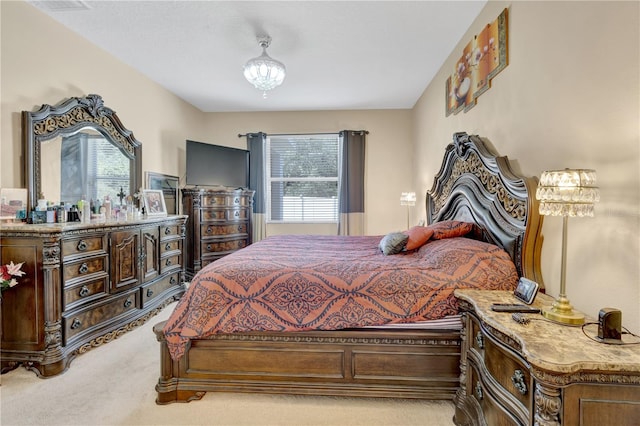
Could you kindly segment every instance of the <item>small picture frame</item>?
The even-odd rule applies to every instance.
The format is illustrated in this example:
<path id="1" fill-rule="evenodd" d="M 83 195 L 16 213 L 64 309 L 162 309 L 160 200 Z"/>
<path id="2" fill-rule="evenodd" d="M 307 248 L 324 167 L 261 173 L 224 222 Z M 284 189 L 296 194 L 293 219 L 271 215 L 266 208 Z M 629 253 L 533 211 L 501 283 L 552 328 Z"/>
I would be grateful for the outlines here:
<path id="1" fill-rule="evenodd" d="M 531 304 L 534 300 L 538 292 L 539 284 L 531 280 L 521 277 L 518 283 L 518 285 L 514 293 L 515 297 L 527 304 Z"/>
<path id="2" fill-rule="evenodd" d="M 163 191 L 163 192 L 168 215 L 176 215 L 179 213 L 178 208 L 179 195 L 178 191 L 179 185 L 179 178 L 176 176 L 168 175 L 160 173 L 145 171 L 146 183 L 146 189 L 154 189 Z"/>
<path id="3" fill-rule="evenodd" d="M 0 188 L 0 220 L 15 220 L 13 219 L 21 220 L 26 219 L 28 190 L 23 188 Z"/>
<path id="4" fill-rule="evenodd" d="M 145 210 L 145 215 L 149 217 L 162 216 L 167 216 L 167 211 L 162 189 L 161 190 L 142 189 L 142 194 L 143 206 Z"/>

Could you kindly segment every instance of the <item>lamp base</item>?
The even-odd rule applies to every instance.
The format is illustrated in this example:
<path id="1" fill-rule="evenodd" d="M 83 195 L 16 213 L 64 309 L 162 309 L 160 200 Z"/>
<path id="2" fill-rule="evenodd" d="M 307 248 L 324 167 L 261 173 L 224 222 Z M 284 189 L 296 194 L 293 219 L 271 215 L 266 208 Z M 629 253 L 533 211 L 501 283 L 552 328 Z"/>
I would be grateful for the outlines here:
<path id="1" fill-rule="evenodd" d="M 566 325 L 578 326 L 584 324 L 585 320 L 585 315 L 578 311 L 574 310 L 566 297 L 560 297 L 550 306 L 543 307 L 541 310 L 541 314 L 548 319 L 555 322 Z"/>

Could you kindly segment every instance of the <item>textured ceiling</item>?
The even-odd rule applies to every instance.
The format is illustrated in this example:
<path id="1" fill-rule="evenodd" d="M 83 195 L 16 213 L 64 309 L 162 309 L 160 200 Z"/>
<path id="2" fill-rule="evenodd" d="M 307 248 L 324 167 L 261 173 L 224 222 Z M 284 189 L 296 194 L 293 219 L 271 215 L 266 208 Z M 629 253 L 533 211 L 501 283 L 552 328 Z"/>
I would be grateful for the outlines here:
<path id="1" fill-rule="evenodd" d="M 388 109 L 411 108 L 484 6 L 485 1 L 54 1 L 29 1 L 53 18 L 204 112 L 369 109 Z M 245 62 L 261 53 L 255 36 L 269 34 L 273 39 L 268 54 L 286 65 L 287 75 L 283 85 L 269 92 L 266 99 L 243 78 L 242 69 Z"/>

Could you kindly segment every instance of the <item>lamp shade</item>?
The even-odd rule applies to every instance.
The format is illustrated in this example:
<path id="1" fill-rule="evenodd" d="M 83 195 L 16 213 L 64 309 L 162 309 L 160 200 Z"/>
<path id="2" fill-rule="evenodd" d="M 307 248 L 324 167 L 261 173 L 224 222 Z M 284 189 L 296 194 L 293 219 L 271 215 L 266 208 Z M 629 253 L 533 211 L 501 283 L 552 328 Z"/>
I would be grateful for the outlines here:
<path id="1" fill-rule="evenodd" d="M 286 68 L 282 63 L 272 58 L 267 54 L 266 50 L 269 46 L 271 41 L 271 37 L 265 36 L 258 38 L 259 45 L 263 48 L 262 54 L 258 57 L 250 59 L 245 65 L 243 69 L 244 75 L 248 82 L 258 89 L 263 91 L 266 98 L 266 91 L 270 90 L 282 84 L 286 75 Z"/>
<path id="2" fill-rule="evenodd" d="M 599 190 L 596 185 L 596 171 L 589 169 L 566 169 L 560 170 L 546 171 L 542 173 L 536 192 L 536 199 L 540 201 L 539 210 L 540 215 L 557 216 L 575 216 L 582 217 L 594 215 L 594 204 L 599 201 Z"/>
<path id="3" fill-rule="evenodd" d="M 412 206 L 414 206 L 416 201 L 416 196 L 415 192 L 402 192 L 400 197 L 401 205 Z"/>

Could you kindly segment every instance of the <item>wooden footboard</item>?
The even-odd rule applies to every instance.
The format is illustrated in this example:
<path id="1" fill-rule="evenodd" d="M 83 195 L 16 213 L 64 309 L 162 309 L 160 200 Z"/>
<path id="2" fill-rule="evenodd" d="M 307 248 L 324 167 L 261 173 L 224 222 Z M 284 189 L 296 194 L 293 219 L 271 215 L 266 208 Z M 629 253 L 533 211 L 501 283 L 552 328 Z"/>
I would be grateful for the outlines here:
<path id="1" fill-rule="evenodd" d="M 157 403 L 186 402 L 200 398 L 208 391 L 270 393 L 339 396 L 434 399 L 452 399 L 459 385 L 460 331 L 391 330 L 361 330 L 284 333 L 259 332 L 217 336 L 192 341 L 185 355 L 177 361 L 171 360 L 164 337 L 162 321 L 153 328 L 161 347 L 161 372 L 157 387 Z"/>

